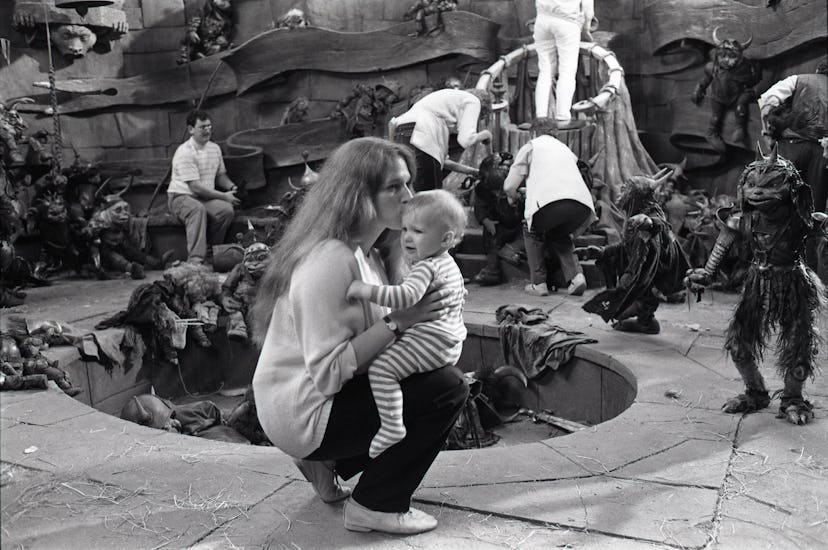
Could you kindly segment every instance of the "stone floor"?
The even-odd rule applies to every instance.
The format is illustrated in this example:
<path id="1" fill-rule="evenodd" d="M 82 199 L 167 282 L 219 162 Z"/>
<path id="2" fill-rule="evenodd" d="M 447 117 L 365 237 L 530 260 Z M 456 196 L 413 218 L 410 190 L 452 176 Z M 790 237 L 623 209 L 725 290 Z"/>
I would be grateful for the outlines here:
<path id="1" fill-rule="evenodd" d="M 230 445 L 148 429 L 98 412 L 56 391 L 0 393 L 0 458 L 2 462 L 0 544 L 4 548 L 160 549 L 165 548 L 229 549 L 428 548 L 474 549 L 501 548 L 567 548 L 828 549 L 828 379 L 825 372 L 806 388 L 816 407 L 816 418 L 810 425 L 796 427 L 774 417 L 777 400 L 764 412 L 745 416 L 722 414 L 720 404 L 741 390 L 737 373 L 722 352 L 723 331 L 737 296 L 709 291 L 699 303 L 660 306 L 661 335 L 640 336 L 617 333 L 579 308 L 589 296 L 528 298 L 516 284 L 491 288 L 470 287 L 466 313 L 470 327 L 495 326 L 494 309 L 507 302 L 545 308 L 559 326 L 585 332 L 599 341 L 588 348 L 625 364 L 637 377 L 638 393 L 632 406 L 614 419 L 567 436 L 513 446 L 441 453 L 415 496 L 416 505 L 440 518 L 436 531 L 405 538 L 373 533 L 352 533 L 342 528 L 341 507 L 322 504 L 285 454 L 272 448 Z M 34 290 L 18 313 L 55 318 L 89 330 L 99 319 L 125 306 L 133 281 L 65 281 L 51 287 Z M 773 391 L 782 385 L 769 360 L 763 370 Z M 828 331 L 828 319 L 822 318 L 822 332 Z"/>

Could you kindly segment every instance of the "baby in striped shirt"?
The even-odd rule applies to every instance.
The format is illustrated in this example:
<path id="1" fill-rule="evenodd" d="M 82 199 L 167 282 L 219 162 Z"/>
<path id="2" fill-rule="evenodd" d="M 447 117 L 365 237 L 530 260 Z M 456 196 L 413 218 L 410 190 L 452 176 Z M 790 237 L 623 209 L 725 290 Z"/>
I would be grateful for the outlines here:
<path id="1" fill-rule="evenodd" d="M 455 298 L 446 308 L 439 319 L 416 324 L 398 335 L 397 339 L 378 355 L 368 370 L 369 381 L 376 402 L 381 424 L 370 445 L 369 455 L 373 458 L 404 438 L 406 434 L 402 416 L 403 404 L 399 381 L 412 374 L 426 372 L 457 363 L 467 334 L 462 314 L 462 309 L 466 292 L 461 271 L 448 252 L 462 239 L 467 217 L 464 208 L 453 194 L 443 189 L 418 192 L 406 205 L 402 220 L 401 243 L 406 260 L 411 264 L 411 271 L 400 285 L 369 285 L 360 280 L 353 281 L 347 292 L 347 299 L 365 299 L 382 306 L 398 309 L 414 306 L 425 294 L 434 280 L 443 282 L 441 289 L 451 289 Z"/>

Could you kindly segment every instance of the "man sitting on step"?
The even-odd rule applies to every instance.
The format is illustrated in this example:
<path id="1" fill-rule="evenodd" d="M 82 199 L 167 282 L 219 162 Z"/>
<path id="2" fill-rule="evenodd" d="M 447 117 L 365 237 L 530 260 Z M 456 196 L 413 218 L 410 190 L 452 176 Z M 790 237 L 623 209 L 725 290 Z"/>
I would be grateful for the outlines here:
<path id="1" fill-rule="evenodd" d="M 212 123 L 208 112 L 195 110 L 187 116 L 187 128 L 191 138 L 177 148 L 172 161 L 172 173 L 167 192 L 169 211 L 185 224 L 188 254 L 187 261 L 200 263 L 208 259 L 212 245 L 223 243 L 234 215 L 233 208 L 241 203 L 236 196 L 237 187 L 227 175 L 219 145 L 210 141 L 212 133 Z"/>

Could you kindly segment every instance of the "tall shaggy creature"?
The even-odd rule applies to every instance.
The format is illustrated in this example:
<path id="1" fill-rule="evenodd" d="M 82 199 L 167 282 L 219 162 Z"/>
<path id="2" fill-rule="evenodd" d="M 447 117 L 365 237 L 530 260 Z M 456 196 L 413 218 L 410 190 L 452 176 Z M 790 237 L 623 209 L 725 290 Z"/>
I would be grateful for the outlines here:
<path id="1" fill-rule="evenodd" d="M 779 331 L 776 349 L 778 371 L 784 382 L 778 416 L 794 424 L 806 424 L 814 417 L 813 406 L 802 394 L 805 381 L 815 373 L 820 340 L 817 324 L 820 313 L 828 302 L 825 288 L 818 277 L 803 261 L 805 239 L 813 232 L 823 233 L 828 227 L 828 217 L 823 213 L 815 213 L 810 189 L 791 162 L 779 156 L 775 148 L 767 158 L 761 155 L 744 170 L 739 180 L 740 211 L 732 210 L 718 213 L 725 225 L 704 268 L 689 270 L 686 281 L 689 286 L 699 289 L 710 284 L 722 259 L 733 244 L 738 242 L 751 259 L 742 294 L 727 331 L 725 345 L 746 386 L 746 392 L 728 400 L 722 407 L 727 413 L 749 413 L 768 407 L 771 398 L 757 364 L 761 359 L 773 329 Z"/>

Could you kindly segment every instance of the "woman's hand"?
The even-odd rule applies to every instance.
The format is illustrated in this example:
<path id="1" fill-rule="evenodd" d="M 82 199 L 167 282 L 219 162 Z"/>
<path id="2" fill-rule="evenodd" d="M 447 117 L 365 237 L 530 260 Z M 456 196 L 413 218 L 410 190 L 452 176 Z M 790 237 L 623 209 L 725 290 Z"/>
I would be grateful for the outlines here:
<path id="1" fill-rule="evenodd" d="M 433 282 L 433 288 L 427 292 L 419 302 L 410 308 L 393 311 L 390 315 L 393 320 L 397 323 L 400 329 L 404 331 L 417 323 L 427 321 L 439 319 L 442 315 L 444 310 L 451 304 L 454 298 L 451 290 L 444 288 L 446 282 L 442 280 Z"/>

